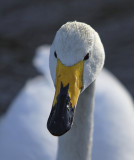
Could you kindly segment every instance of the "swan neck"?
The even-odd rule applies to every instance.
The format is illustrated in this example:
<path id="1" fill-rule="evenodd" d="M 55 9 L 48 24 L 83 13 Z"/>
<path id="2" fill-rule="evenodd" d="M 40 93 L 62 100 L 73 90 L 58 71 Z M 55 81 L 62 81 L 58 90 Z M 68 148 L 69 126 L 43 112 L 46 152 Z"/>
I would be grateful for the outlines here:
<path id="1" fill-rule="evenodd" d="M 59 142 L 58 140 L 59 146 L 58 151 L 57 160 L 75 160 L 73 159 L 82 160 L 90 160 L 91 158 L 92 139 L 93 125 L 93 118 L 94 102 L 94 98 L 95 82 L 94 82 L 80 95 L 76 109 L 74 121 L 73 125 L 70 131 L 69 131 L 64 135 L 60 137 L 59 138 Z"/>

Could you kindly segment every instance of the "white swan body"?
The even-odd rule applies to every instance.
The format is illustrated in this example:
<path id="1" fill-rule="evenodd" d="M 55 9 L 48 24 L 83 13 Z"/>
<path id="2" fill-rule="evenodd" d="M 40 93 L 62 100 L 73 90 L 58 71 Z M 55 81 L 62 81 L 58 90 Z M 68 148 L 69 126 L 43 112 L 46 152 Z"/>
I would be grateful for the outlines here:
<path id="1" fill-rule="evenodd" d="M 43 77 L 38 77 L 28 82 L 23 89 L 11 106 L 9 111 L 5 116 L 1 118 L 0 123 L 0 156 L 2 160 L 11 160 L 18 159 L 23 160 L 28 159 L 32 160 L 36 159 L 45 160 L 55 160 L 57 151 L 57 138 L 50 135 L 46 128 L 46 124 L 48 116 L 50 112 L 54 90 L 48 71 L 48 66 L 46 65 L 44 66 L 48 61 L 47 57 L 49 48 L 45 47 L 40 55 L 45 56 L 35 60 L 36 65 L 40 64 L 43 62 L 41 66 L 37 66 L 43 72 L 47 73 L 46 81 Z M 96 95 L 95 101 L 94 124 L 93 142 L 92 153 L 92 160 L 104 159 L 113 160 L 133 160 L 134 154 L 134 119 L 133 104 L 132 100 L 130 96 L 121 84 L 109 73 L 104 69 L 97 80 Z"/>

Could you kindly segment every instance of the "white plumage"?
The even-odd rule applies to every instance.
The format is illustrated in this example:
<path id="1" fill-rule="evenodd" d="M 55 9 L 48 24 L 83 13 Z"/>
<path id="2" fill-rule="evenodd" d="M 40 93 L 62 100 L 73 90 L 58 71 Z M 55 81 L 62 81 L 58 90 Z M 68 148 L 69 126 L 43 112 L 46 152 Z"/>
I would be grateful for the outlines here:
<path id="1" fill-rule="evenodd" d="M 54 94 L 54 88 L 51 81 L 49 71 L 48 62 L 49 46 L 38 48 L 36 57 L 34 61 L 35 66 L 43 73 L 45 74 L 45 79 L 43 76 L 39 76 L 33 79 L 28 81 L 22 90 L 13 102 L 9 110 L 5 116 L 1 117 L 0 122 L 0 160 L 12 160 L 16 159 L 23 160 L 33 160 L 37 159 L 44 160 L 55 160 L 58 146 L 57 142 L 57 138 L 51 135 L 48 131 L 46 127 L 47 120 L 50 112 L 53 98 Z M 110 74 L 107 70 L 103 70 L 97 79 L 97 82 L 95 98 L 94 125 L 93 141 L 92 156 L 92 160 L 102 160 L 106 159 L 111 160 L 134 160 L 134 117 L 133 102 L 129 94 L 126 90 L 114 76 Z M 78 142 L 79 144 L 82 142 Z"/>

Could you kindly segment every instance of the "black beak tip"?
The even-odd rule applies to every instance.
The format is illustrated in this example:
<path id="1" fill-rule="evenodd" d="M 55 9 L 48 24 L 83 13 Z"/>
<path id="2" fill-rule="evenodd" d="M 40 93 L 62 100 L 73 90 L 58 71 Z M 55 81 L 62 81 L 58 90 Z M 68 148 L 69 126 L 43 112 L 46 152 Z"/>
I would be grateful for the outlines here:
<path id="1" fill-rule="evenodd" d="M 66 109 L 66 112 L 61 113 L 63 112 L 60 113 L 62 114 L 57 114 L 56 110 L 55 112 L 56 107 L 56 105 L 54 108 L 53 106 L 49 117 L 47 123 L 47 127 L 50 133 L 55 136 L 60 136 L 64 134 L 71 129 L 73 121 L 74 113 L 74 109 L 70 108 L 71 109 Z"/>
<path id="2" fill-rule="evenodd" d="M 70 101 L 70 98 L 68 94 L 69 84 L 67 86 L 63 87 L 63 85 L 61 82 L 61 87 L 60 92 L 57 98 L 57 102 L 52 108 L 49 118 L 48 117 L 47 127 L 51 134 L 55 136 L 60 136 L 64 134 L 71 129 L 72 124 L 73 120 L 75 107 L 72 107 L 72 105 Z"/>
<path id="3" fill-rule="evenodd" d="M 66 126 L 63 124 L 56 122 L 51 123 L 51 125 L 48 121 L 47 126 L 47 127 L 50 133 L 55 136 L 61 136 L 65 134 L 65 133 L 71 129 L 71 124 L 67 126 Z"/>

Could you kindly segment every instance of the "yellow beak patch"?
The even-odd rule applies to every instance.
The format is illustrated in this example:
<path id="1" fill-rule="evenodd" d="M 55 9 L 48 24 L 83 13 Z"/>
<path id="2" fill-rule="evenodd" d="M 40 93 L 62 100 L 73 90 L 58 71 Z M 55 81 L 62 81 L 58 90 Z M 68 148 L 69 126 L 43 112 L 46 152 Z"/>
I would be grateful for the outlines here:
<path id="1" fill-rule="evenodd" d="M 61 83 L 61 81 L 64 87 L 69 84 L 69 88 L 68 92 L 70 99 L 70 101 L 72 105 L 72 107 L 75 107 L 77 103 L 80 92 L 83 86 L 83 69 L 84 61 L 81 61 L 76 64 L 72 66 L 66 66 L 61 63 L 59 59 L 57 59 L 56 77 L 55 83 L 55 87 L 56 89 L 53 103 L 53 107 L 56 104 L 57 100 L 57 96 L 58 96 L 60 92 Z"/>

